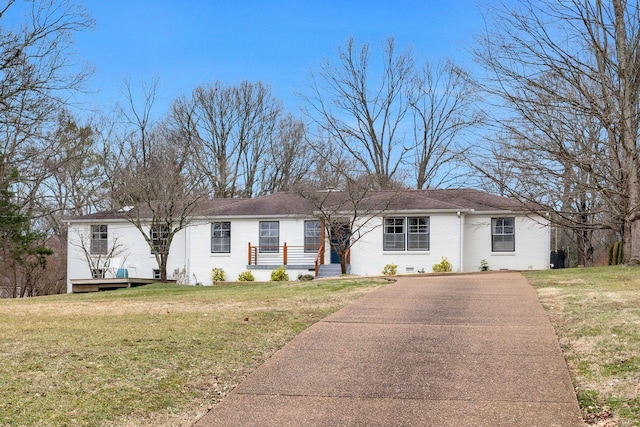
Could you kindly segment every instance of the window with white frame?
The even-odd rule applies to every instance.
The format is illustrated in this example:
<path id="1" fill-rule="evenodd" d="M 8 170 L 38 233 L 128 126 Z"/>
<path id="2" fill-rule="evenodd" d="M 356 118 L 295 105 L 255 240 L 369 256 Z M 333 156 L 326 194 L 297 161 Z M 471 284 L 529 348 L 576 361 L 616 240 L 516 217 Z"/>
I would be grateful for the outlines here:
<path id="1" fill-rule="evenodd" d="M 100 268 L 101 269 L 92 269 L 92 278 L 96 279 L 100 279 L 105 278 L 105 270 Z"/>
<path id="2" fill-rule="evenodd" d="M 384 218 L 383 247 L 385 251 L 405 251 L 405 229 L 404 224 L 405 218 L 396 217 L 396 218 Z"/>
<path id="3" fill-rule="evenodd" d="M 212 222 L 211 227 L 211 253 L 230 253 L 231 224 L 230 222 L 226 221 L 221 221 L 219 222 Z"/>
<path id="4" fill-rule="evenodd" d="M 259 224 L 259 251 L 263 253 L 279 253 L 279 221 L 261 221 Z"/>
<path id="5" fill-rule="evenodd" d="M 100 225 L 91 225 L 91 236 L 90 253 L 96 255 L 106 255 L 108 252 L 108 226 L 104 224 Z"/>
<path id="6" fill-rule="evenodd" d="M 384 219 L 383 232 L 383 251 L 429 251 L 429 245 L 430 237 L 429 217 L 426 216 L 422 217 L 390 217 Z"/>
<path id="7" fill-rule="evenodd" d="M 492 252 L 515 252 L 515 217 L 498 217 L 491 220 L 492 226 Z"/>
<path id="8" fill-rule="evenodd" d="M 429 217 L 408 217 L 407 220 L 408 224 L 407 233 L 407 251 L 428 251 L 429 249 L 430 236 Z"/>
<path id="9" fill-rule="evenodd" d="M 321 245 L 322 235 L 322 226 L 321 221 L 317 220 L 309 220 L 304 222 L 304 228 L 305 232 L 304 239 L 304 252 L 316 253 L 319 249 Z"/>
<path id="10" fill-rule="evenodd" d="M 157 227 L 152 227 L 150 230 L 150 235 L 153 247 L 152 253 L 163 253 L 167 251 L 168 247 L 169 227 L 164 225 Z"/>

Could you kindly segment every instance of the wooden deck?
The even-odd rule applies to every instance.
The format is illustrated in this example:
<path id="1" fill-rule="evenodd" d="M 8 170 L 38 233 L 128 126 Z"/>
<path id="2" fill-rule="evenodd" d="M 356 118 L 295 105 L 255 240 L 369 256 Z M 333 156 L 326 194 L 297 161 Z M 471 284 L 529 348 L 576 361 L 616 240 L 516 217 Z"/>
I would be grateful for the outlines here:
<path id="1" fill-rule="evenodd" d="M 73 293 L 81 293 L 94 292 L 124 288 L 136 287 L 158 282 L 158 279 L 136 278 L 99 278 L 97 279 L 72 279 L 71 281 Z"/>

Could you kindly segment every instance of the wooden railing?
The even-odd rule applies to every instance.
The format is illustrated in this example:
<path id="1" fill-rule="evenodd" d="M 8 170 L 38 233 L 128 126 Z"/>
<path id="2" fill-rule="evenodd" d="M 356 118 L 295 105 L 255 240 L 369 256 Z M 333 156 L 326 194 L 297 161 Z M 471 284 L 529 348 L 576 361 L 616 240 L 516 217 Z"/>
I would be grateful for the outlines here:
<path id="1" fill-rule="evenodd" d="M 319 249 L 316 256 L 314 261 L 315 269 L 315 276 L 316 278 L 319 274 L 319 267 L 324 264 L 324 255 L 325 249 L 324 244 L 322 244 Z"/>
<path id="2" fill-rule="evenodd" d="M 290 246 L 285 243 L 281 246 L 275 247 L 265 247 L 255 246 L 248 242 L 248 265 L 310 265 L 314 264 L 314 258 L 318 257 L 317 252 L 306 252 L 304 246 Z M 322 263 L 324 262 L 323 255 L 322 256 Z"/>

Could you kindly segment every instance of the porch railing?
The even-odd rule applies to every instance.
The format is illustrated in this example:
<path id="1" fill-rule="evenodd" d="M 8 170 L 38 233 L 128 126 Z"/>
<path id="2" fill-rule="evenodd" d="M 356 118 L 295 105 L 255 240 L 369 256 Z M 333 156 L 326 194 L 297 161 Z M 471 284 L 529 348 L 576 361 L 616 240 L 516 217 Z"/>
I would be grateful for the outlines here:
<path id="1" fill-rule="evenodd" d="M 314 265 L 315 261 L 318 257 L 318 252 L 314 251 L 306 251 L 304 246 L 290 246 L 285 243 L 280 246 L 272 246 L 264 247 L 253 245 L 249 242 L 248 245 L 248 265 L 299 265 L 310 266 Z"/>
<path id="2" fill-rule="evenodd" d="M 323 243 L 318 250 L 317 254 L 314 261 L 315 271 L 315 277 L 318 277 L 320 265 L 324 265 L 324 254 L 325 250 L 324 243 Z"/>

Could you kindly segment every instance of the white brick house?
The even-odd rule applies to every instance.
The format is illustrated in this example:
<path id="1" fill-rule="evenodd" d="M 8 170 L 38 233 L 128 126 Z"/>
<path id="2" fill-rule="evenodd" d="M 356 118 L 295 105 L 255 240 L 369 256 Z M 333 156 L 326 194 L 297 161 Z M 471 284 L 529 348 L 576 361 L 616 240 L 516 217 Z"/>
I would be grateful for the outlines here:
<path id="1" fill-rule="evenodd" d="M 361 201 L 367 207 L 354 222 L 349 259 L 349 273 L 362 276 L 379 275 L 386 264 L 395 264 L 399 274 L 432 271 L 432 266 L 445 258 L 453 265 L 453 271 L 467 272 L 478 271 L 483 259 L 492 270 L 545 269 L 549 267 L 549 226 L 545 216 L 535 213 L 513 200 L 469 189 L 411 190 L 376 192 Z M 177 234 L 171 246 L 168 264 L 168 275 L 190 284 L 209 284 L 212 268 L 224 268 L 226 280 L 235 280 L 242 271 L 251 270 L 257 280 L 269 280 L 271 269 L 286 265 L 291 280 L 299 274 L 317 274 L 317 263 L 320 270 L 328 269 L 340 261 L 332 252 L 329 233 L 325 231 L 323 217 L 314 205 L 297 194 L 284 192 L 250 199 L 212 200 L 202 204 L 187 228 Z M 97 272 L 92 272 L 87 256 L 98 257 L 117 247 L 102 275 L 113 278 L 124 271 L 130 277 L 153 279 L 158 272 L 156 260 L 140 232 L 120 212 L 104 212 L 69 220 L 68 267 L 68 290 L 72 291 L 71 279 L 90 279 Z M 351 214 L 344 210 L 339 214 L 346 218 Z"/>

